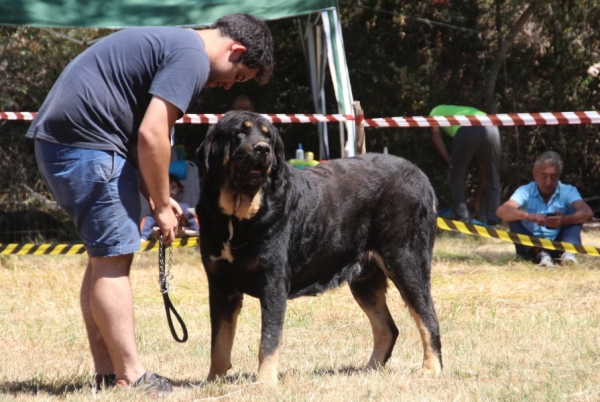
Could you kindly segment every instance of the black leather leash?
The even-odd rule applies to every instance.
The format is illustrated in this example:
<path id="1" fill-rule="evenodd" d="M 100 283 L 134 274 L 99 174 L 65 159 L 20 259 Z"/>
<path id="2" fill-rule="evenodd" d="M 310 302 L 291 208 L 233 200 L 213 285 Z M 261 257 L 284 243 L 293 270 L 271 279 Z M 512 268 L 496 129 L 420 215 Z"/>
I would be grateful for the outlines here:
<path id="1" fill-rule="evenodd" d="M 164 302 L 169 327 L 173 337 L 178 342 L 182 343 L 187 341 L 188 337 L 187 329 L 183 321 L 170 300 L 168 293 L 170 289 L 168 280 L 173 278 L 170 272 L 172 259 L 172 247 L 169 245 L 169 258 L 168 269 L 165 269 L 165 254 L 166 246 L 164 245 L 162 235 L 160 235 L 159 244 L 159 252 L 158 256 L 159 264 L 159 283 Z M 171 312 L 174 314 L 182 329 L 183 334 L 182 338 L 179 338 L 175 330 L 171 316 Z"/>

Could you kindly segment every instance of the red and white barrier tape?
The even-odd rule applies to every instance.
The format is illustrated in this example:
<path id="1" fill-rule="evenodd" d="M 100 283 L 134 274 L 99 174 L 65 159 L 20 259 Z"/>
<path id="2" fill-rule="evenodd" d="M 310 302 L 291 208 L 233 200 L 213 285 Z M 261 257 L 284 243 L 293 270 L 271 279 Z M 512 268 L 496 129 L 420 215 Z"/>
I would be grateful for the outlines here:
<path id="1" fill-rule="evenodd" d="M 36 114 L 36 112 L 0 112 L 0 120 L 33 120 Z"/>
<path id="2" fill-rule="evenodd" d="M 325 114 L 261 114 L 268 120 L 274 123 L 292 123 L 337 122 L 343 122 L 355 120 L 353 115 L 333 114 L 329 115 Z M 224 114 L 186 114 L 180 119 L 175 122 L 177 123 L 204 124 L 215 124 Z M 32 120 L 36 117 L 36 112 L 0 112 L 0 120 Z"/>
<path id="3" fill-rule="evenodd" d="M 357 121 L 367 127 L 419 127 L 442 126 L 500 126 L 578 124 L 600 124 L 600 114 L 596 111 L 587 111 L 583 112 L 526 113 L 506 114 L 497 114 L 466 116 L 459 115 L 455 116 L 429 116 L 399 117 L 364 119 L 363 115 L 357 116 L 338 114 L 262 114 L 265 118 L 274 123 L 300 123 Z M 224 115 L 220 114 L 186 114 L 176 123 L 205 124 L 214 124 Z M 0 120 L 33 120 L 36 114 L 35 112 L 0 112 Z"/>
<path id="4" fill-rule="evenodd" d="M 468 116 L 426 116 L 365 119 L 363 123 L 364 127 L 419 127 L 442 126 L 504 126 L 527 125 L 546 125 L 569 124 L 600 124 L 600 114 L 596 111 L 588 111 L 584 112 L 531 113 L 503 114 L 474 115 Z"/>

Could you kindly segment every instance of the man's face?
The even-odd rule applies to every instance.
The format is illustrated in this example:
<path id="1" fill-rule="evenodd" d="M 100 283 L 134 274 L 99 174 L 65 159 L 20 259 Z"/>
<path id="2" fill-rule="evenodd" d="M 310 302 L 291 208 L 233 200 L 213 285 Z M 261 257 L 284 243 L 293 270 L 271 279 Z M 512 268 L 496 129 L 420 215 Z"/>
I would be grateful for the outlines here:
<path id="1" fill-rule="evenodd" d="M 228 57 L 222 57 L 211 63 L 211 70 L 205 87 L 222 87 L 228 90 L 235 82 L 244 82 L 254 78 L 260 69 L 257 68 L 251 69 L 243 64 L 237 62 L 242 55 L 237 53 Z"/>
<path id="2" fill-rule="evenodd" d="M 539 166 L 538 171 L 533 173 L 536 184 L 540 193 L 544 197 L 550 197 L 555 191 L 559 181 L 560 177 L 558 167 L 548 164 L 543 164 Z"/>

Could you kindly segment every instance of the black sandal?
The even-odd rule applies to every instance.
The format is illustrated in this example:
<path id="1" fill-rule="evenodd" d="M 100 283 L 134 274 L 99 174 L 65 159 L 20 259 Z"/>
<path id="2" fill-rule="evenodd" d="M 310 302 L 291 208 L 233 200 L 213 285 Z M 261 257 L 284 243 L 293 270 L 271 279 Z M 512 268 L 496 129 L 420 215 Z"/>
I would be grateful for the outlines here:
<path id="1" fill-rule="evenodd" d="M 173 392 L 174 388 L 170 379 L 159 375 L 150 371 L 146 371 L 138 380 L 131 384 L 131 387 L 137 390 L 145 391 L 150 393 L 154 398 L 158 398 L 166 396 L 172 392 Z"/>

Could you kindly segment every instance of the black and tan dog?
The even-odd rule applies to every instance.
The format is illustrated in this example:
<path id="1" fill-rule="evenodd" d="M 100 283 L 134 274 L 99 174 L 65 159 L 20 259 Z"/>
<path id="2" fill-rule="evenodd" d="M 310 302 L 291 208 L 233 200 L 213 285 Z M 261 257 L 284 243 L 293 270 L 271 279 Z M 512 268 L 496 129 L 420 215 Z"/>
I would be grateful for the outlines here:
<path id="1" fill-rule="evenodd" d="M 430 268 L 436 228 L 435 195 L 427 177 L 412 163 L 394 156 L 374 154 L 330 161 L 309 169 L 297 170 L 285 162 L 283 144 L 277 130 L 262 116 L 248 112 L 229 112 L 212 128 L 198 150 L 202 180 L 201 196 L 196 210 L 200 219 L 200 245 L 202 260 L 208 277 L 211 326 L 211 363 L 208 381 L 224 375 L 231 366 L 231 353 L 237 318 L 242 306 L 243 295 L 247 294 L 260 299 L 262 319 L 258 379 L 272 385 L 277 383 L 278 365 L 287 300 L 304 295 L 314 295 L 347 282 L 355 299 L 370 321 L 374 336 L 374 348 L 367 367 L 376 368 L 384 365 L 389 358 L 399 333 L 386 304 L 387 278 L 397 287 L 415 320 L 423 342 L 424 352 L 423 371 L 430 373 L 440 373 L 442 366 L 439 326 L 430 291 Z"/>

